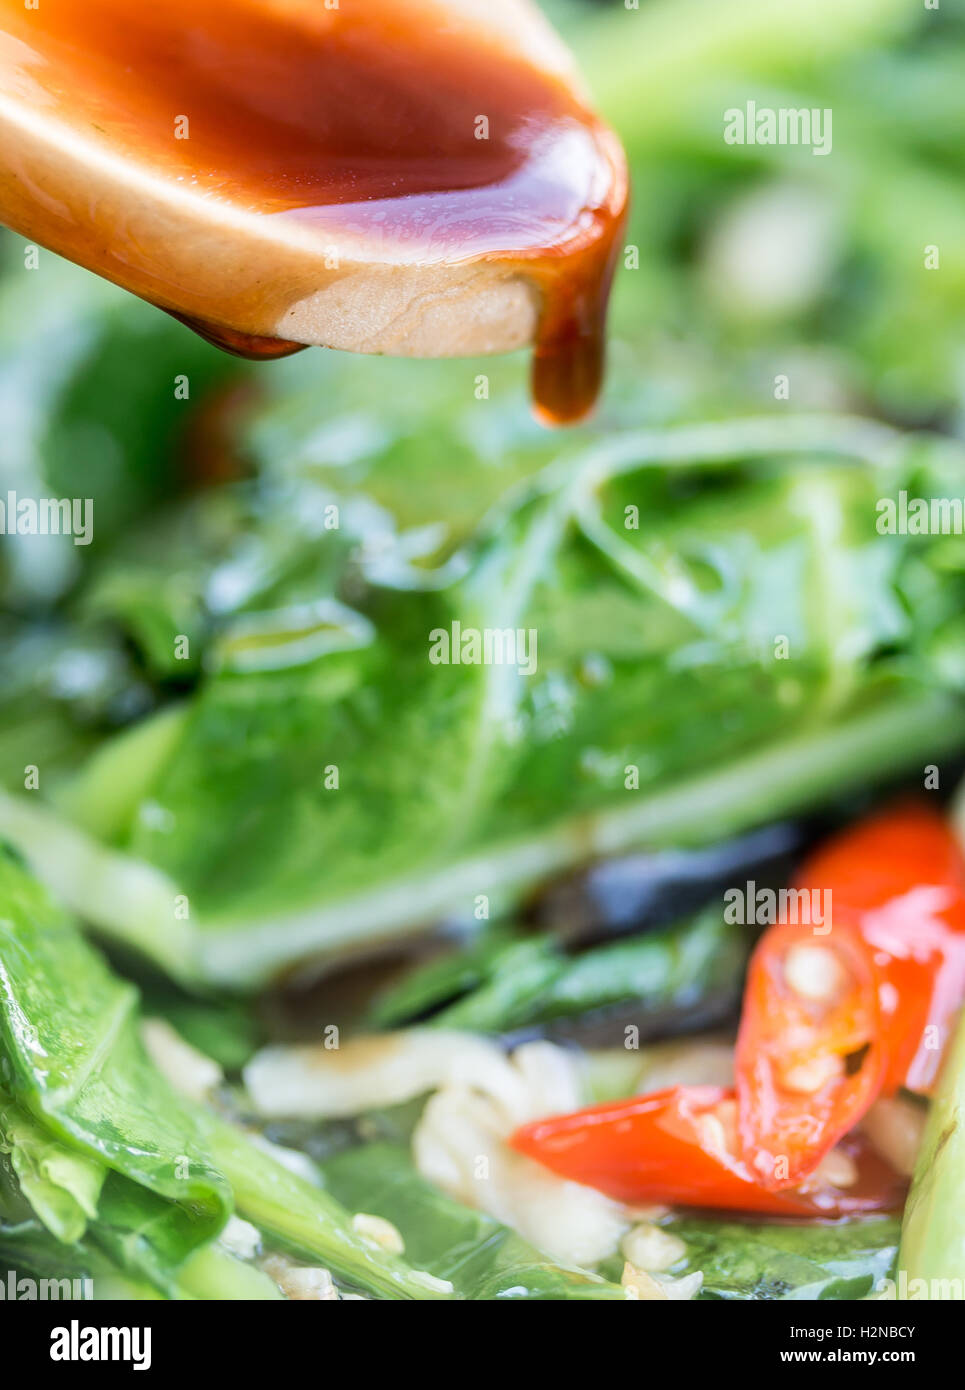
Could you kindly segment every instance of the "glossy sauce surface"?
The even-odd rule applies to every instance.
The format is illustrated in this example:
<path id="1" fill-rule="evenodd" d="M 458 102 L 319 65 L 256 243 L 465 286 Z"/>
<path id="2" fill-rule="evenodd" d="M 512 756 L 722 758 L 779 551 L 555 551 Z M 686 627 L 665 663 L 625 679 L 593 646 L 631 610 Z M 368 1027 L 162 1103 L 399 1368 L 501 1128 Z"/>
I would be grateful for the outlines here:
<path id="1" fill-rule="evenodd" d="M 38 10 L 26 11 L 22 0 L 0 0 L 0 37 L 17 43 L 15 75 L 29 99 L 70 120 L 192 193 L 268 217 L 295 219 L 328 244 L 341 234 L 425 265 L 494 260 L 531 276 L 542 296 L 533 370 L 534 397 L 539 412 L 556 423 L 578 418 L 590 408 L 600 387 L 606 302 L 625 209 L 626 181 L 619 144 L 560 79 L 536 67 L 485 26 L 431 0 L 341 0 L 331 10 L 320 0 L 42 0 Z M 196 326 L 229 349 L 266 357 L 291 350 L 293 345 L 247 335 L 245 325 L 222 319 L 214 301 Z M 138 255 L 118 226 L 75 258 L 125 284 L 125 261 Z M 178 312 L 178 293 L 160 265 L 147 268 L 157 281 L 156 303 Z M 174 138 L 181 117 L 188 117 L 189 139 Z"/>

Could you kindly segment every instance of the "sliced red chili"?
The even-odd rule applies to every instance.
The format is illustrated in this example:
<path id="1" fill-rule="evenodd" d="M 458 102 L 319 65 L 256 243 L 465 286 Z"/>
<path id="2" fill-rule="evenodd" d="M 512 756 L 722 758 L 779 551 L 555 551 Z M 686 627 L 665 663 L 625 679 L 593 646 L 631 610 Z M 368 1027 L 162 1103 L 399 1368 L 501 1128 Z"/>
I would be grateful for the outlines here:
<path id="1" fill-rule="evenodd" d="M 878 815 L 838 836 L 808 861 L 794 887 L 823 897 L 823 921 L 817 926 L 782 923 L 768 930 L 760 940 L 749 969 L 736 1057 L 740 1147 L 744 1162 L 772 1189 L 798 1185 L 842 1135 L 858 1123 L 878 1095 L 905 1087 L 926 1092 L 934 1082 L 953 1020 L 965 997 L 965 861 L 951 830 L 936 812 L 920 806 L 903 806 Z"/>
<path id="2" fill-rule="evenodd" d="M 824 890 L 830 896 L 834 926 L 852 926 L 875 952 L 875 960 L 882 982 L 880 1001 L 888 1055 L 882 1088 L 888 1094 L 902 1087 L 927 1095 L 936 1081 L 942 1055 L 965 995 L 965 858 L 953 830 L 935 810 L 916 804 L 898 807 L 876 816 L 834 838 L 807 862 L 798 880 L 799 887 Z"/>
<path id="3" fill-rule="evenodd" d="M 758 1180 L 775 1189 L 799 1185 L 835 1143 L 856 1125 L 881 1091 L 886 1063 L 879 1002 L 880 980 L 870 948 L 851 930 L 837 926 L 828 936 L 815 937 L 810 927 L 783 923 L 765 932 L 750 962 L 736 1056 L 740 1149 L 745 1162 Z"/>
<path id="4" fill-rule="evenodd" d="M 855 1180 L 839 1186 L 819 1172 L 798 1190 L 771 1191 L 759 1182 L 737 1154 L 735 1093 L 731 1089 L 712 1086 L 681 1086 L 596 1106 L 523 1125 L 509 1139 L 512 1146 L 563 1177 L 589 1185 L 622 1202 L 667 1204 L 781 1216 L 833 1217 L 864 1211 L 893 1208 L 901 1203 L 904 1182 L 860 1137 L 850 1137 L 841 1147 L 835 1166 Z"/>

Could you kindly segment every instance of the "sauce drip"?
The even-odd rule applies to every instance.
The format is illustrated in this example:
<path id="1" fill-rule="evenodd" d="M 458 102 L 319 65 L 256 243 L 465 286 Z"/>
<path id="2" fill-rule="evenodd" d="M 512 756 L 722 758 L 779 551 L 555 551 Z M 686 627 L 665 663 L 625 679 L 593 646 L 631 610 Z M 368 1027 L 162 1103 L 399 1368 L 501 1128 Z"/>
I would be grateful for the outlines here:
<path id="1" fill-rule="evenodd" d="M 537 65 L 460 5 L 431 0 L 291 0 L 171 0 L 134 6 L 127 0 L 46 0 L 29 12 L 20 0 L 0 0 L 0 95 L 6 86 L 119 156 L 132 158 L 191 195 L 270 218 L 291 219 L 323 249 L 344 239 L 428 266 L 494 261 L 538 286 L 540 303 L 532 376 L 536 411 L 555 424 L 578 419 L 592 407 L 601 382 L 606 305 L 625 212 L 626 178 L 620 145 L 559 76 Z M 205 298 L 203 279 L 187 287 L 159 248 L 126 231 L 107 207 L 60 212 L 51 198 L 40 222 L 8 212 L 0 182 L 0 219 L 181 317 L 227 350 L 264 358 L 302 347 L 269 331 L 285 288 L 283 266 L 276 285 L 249 284 L 240 265 L 237 292 Z M 187 138 L 176 138 L 177 122 L 187 117 Z"/>

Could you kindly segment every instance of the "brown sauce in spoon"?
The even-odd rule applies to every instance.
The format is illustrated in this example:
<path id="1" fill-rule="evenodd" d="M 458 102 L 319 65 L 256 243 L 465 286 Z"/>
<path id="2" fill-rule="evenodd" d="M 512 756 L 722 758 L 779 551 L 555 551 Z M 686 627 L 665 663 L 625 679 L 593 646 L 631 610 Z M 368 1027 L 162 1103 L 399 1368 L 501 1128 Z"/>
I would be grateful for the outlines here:
<path id="1" fill-rule="evenodd" d="M 423 264 L 494 261 L 533 279 L 542 295 L 532 371 L 537 412 L 556 424 L 578 419 L 592 407 L 601 382 L 606 305 L 625 212 L 626 176 L 619 144 L 562 79 L 537 66 L 479 20 L 429 0 L 150 0 L 41 0 L 37 10 L 25 10 L 23 0 L 0 0 L 0 93 L 5 84 L 123 157 L 130 156 L 192 195 L 272 218 L 294 219 L 323 246 L 347 235 Z M 248 331 L 266 316 L 216 299 L 197 313 L 198 291 L 189 311 L 164 259 L 92 206 L 89 225 L 53 206 L 42 225 L 16 227 L 178 315 L 223 347 L 252 356 L 283 355 L 301 345 Z M 271 299 L 272 286 L 261 286 L 260 312 Z M 177 122 L 186 116 L 188 138 L 176 138 Z"/>

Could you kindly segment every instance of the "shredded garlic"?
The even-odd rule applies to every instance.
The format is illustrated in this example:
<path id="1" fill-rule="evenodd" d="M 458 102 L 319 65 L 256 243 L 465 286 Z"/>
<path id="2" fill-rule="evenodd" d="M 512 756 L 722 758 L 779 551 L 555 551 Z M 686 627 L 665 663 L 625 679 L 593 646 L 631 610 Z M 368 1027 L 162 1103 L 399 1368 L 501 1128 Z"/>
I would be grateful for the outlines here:
<path id="1" fill-rule="evenodd" d="M 667 1298 L 671 1301 L 690 1301 L 696 1298 L 703 1284 L 703 1271 L 694 1271 L 688 1274 L 675 1279 L 665 1276 L 658 1276 L 658 1280 L 665 1292 Z"/>
<path id="2" fill-rule="evenodd" d="M 686 1245 L 678 1237 L 651 1224 L 642 1223 L 633 1228 L 621 1241 L 621 1250 L 627 1260 L 637 1269 L 652 1273 L 665 1271 L 686 1255 Z"/>
<path id="3" fill-rule="evenodd" d="M 660 1284 L 646 1271 L 636 1268 L 629 1261 L 624 1264 L 621 1283 L 626 1292 L 626 1298 L 636 1301 L 666 1301 L 668 1296 Z"/>
<path id="4" fill-rule="evenodd" d="M 379 1216 L 361 1212 L 353 1215 L 352 1224 L 357 1233 L 365 1239 L 394 1254 L 404 1254 L 404 1242 L 401 1234 L 393 1223 Z"/>
<path id="5" fill-rule="evenodd" d="M 865 1117 L 862 1127 L 876 1149 L 901 1174 L 909 1177 L 913 1175 L 924 1129 L 927 1113 L 924 1106 L 903 1097 L 879 1099 Z"/>
<path id="6" fill-rule="evenodd" d="M 254 1108 L 261 1116 L 320 1118 L 356 1115 L 364 1111 L 397 1104 L 447 1085 L 475 1086 L 498 1096 L 508 1108 L 523 1106 L 526 1094 L 525 1078 L 506 1064 L 504 1053 L 494 1042 L 462 1032 L 413 1028 L 385 1036 L 357 1037 L 332 1050 L 323 1046 L 270 1046 L 257 1053 L 244 1069 L 244 1079 Z"/>
<path id="7" fill-rule="evenodd" d="M 696 1271 L 676 1279 L 665 1276 L 656 1276 L 636 1267 L 628 1261 L 624 1266 L 621 1283 L 625 1290 L 627 1298 L 636 1301 L 689 1301 L 695 1299 L 703 1284 L 703 1275 L 701 1271 Z"/>
<path id="8" fill-rule="evenodd" d="M 493 1087 L 449 1085 L 430 1098 L 413 1137 L 413 1154 L 420 1173 L 459 1201 L 486 1211 L 562 1264 L 590 1267 L 615 1252 L 630 1223 L 620 1205 L 590 1187 L 562 1179 L 530 1159 L 511 1150 L 505 1141 L 516 1126 L 538 1116 L 576 1109 L 582 1103 L 577 1062 L 563 1049 L 542 1041 L 518 1047 L 511 1059 L 501 1055 L 500 1065 L 511 1077 L 500 1076 Z"/>
<path id="9" fill-rule="evenodd" d="M 258 1253 L 261 1246 L 261 1235 L 257 1228 L 233 1214 L 228 1220 L 219 1237 L 220 1243 L 242 1260 L 252 1260 Z"/>
<path id="10" fill-rule="evenodd" d="M 410 1276 L 411 1282 L 417 1283 L 428 1290 L 436 1291 L 445 1294 L 450 1294 L 454 1292 L 454 1286 L 451 1281 L 439 1278 L 426 1271 L 414 1270 Z"/>
<path id="11" fill-rule="evenodd" d="M 321 1267 L 300 1266 L 282 1256 L 272 1255 L 263 1262 L 262 1268 L 276 1283 L 288 1299 L 295 1301 L 338 1301 L 339 1295 L 330 1271 Z"/>
<path id="12" fill-rule="evenodd" d="M 831 1150 L 824 1156 L 811 1176 L 809 1182 L 817 1187 L 827 1184 L 840 1188 L 846 1188 L 855 1185 L 859 1176 L 857 1167 L 853 1159 L 839 1147 Z"/>
<path id="13" fill-rule="evenodd" d="M 202 1101 L 223 1081 L 223 1069 L 213 1060 L 200 1052 L 184 1040 L 166 1020 L 154 1017 L 144 1019 L 141 1024 L 142 1039 L 151 1059 L 172 1085 L 181 1093 L 195 1100 Z"/>

